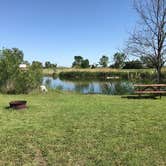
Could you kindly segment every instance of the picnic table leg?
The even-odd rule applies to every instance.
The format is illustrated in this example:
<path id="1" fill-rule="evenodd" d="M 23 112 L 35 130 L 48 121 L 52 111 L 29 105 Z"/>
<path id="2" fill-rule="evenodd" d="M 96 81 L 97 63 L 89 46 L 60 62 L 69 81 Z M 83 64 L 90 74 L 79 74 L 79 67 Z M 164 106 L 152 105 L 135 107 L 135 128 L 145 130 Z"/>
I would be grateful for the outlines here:
<path id="1" fill-rule="evenodd" d="M 139 99 L 141 97 L 141 93 L 139 93 Z M 138 87 L 139 91 L 141 90 L 140 86 L 139 89 Z"/>
<path id="2" fill-rule="evenodd" d="M 159 87 L 159 92 L 161 89 L 161 87 Z M 160 94 L 160 100 L 161 98 L 161 92 Z"/>

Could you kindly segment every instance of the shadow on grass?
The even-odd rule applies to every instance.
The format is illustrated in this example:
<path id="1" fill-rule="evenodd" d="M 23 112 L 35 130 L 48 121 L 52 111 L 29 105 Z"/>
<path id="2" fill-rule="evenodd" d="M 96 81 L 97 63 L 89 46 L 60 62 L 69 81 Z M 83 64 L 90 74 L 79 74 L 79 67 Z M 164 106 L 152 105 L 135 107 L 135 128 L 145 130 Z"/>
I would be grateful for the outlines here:
<path id="1" fill-rule="evenodd" d="M 3 108 L 6 109 L 8 110 L 11 109 L 10 106 L 6 106 L 6 107 Z"/>
<path id="2" fill-rule="evenodd" d="M 157 98 L 157 96 L 148 96 L 150 95 L 146 96 L 137 96 L 132 95 L 128 96 L 121 96 L 121 98 L 134 99 L 152 99 L 156 100 Z"/>
<path id="3" fill-rule="evenodd" d="M 28 107 L 19 109 L 13 108 L 9 107 L 11 106 L 7 106 L 3 108 L 6 109 L 8 111 L 24 111 L 28 109 Z"/>

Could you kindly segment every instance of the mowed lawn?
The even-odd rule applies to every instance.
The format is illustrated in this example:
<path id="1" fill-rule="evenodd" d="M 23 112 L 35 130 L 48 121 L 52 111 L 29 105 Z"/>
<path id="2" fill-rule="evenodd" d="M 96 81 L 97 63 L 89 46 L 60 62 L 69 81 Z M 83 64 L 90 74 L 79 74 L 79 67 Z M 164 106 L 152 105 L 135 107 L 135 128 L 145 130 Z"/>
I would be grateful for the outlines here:
<path id="1" fill-rule="evenodd" d="M 166 165 L 166 97 L 157 100 L 149 99 L 123 99 L 119 96 L 91 95 L 83 95 L 54 91 L 47 94 L 15 95 L 0 95 L 0 165 L 33 166 L 44 166 L 48 165 L 52 166 L 57 165 L 80 165 L 129 165 L 133 166 L 142 165 Z M 8 102 L 17 99 L 27 99 L 29 108 L 21 111 L 6 110 L 4 106 L 8 106 Z"/>

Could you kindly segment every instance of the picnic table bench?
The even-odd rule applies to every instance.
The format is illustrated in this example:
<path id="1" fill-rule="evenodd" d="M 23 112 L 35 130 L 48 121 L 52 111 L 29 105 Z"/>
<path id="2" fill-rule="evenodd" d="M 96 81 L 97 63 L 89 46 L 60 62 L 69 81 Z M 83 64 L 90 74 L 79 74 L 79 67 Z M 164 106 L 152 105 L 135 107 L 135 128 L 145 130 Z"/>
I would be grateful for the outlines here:
<path id="1" fill-rule="evenodd" d="M 156 96 L 159 95 L 161 99 L 162 94 L 166 94 L 166 84 L 135 84 L 134 87 L 134 93 L 139 95 L 144 94 L 151 94 Z"/>

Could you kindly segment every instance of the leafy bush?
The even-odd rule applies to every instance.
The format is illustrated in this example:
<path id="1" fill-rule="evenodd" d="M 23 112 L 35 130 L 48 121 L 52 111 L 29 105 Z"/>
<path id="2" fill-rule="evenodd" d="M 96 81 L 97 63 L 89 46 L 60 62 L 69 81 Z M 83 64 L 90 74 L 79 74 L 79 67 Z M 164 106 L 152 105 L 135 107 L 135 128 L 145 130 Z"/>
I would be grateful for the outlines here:
<path id="1" fill-rule="evenodd" d="M 27 93 L 38 87 L 41 84 L 42 80 L 42 68 L 34 63 L 26 68 L 26 70 L 23 70 L 19 68 L 19 65 L 24 62 L 23 59 L 23 52 L 16 48 L 12 48 L 14 49 L 3 49 L 0 53 L 0 78 L 0 91 L 3 93 L 18 94 L 23 93 Z"/>
<path id="2" fill-rule="evenodd" d="M 143 65 L 141 61 L 137 60 L 135 60 L 131 61 L 125 62 L 125 64 L 123 68 L 124 69 L 143 69 Z"/>

